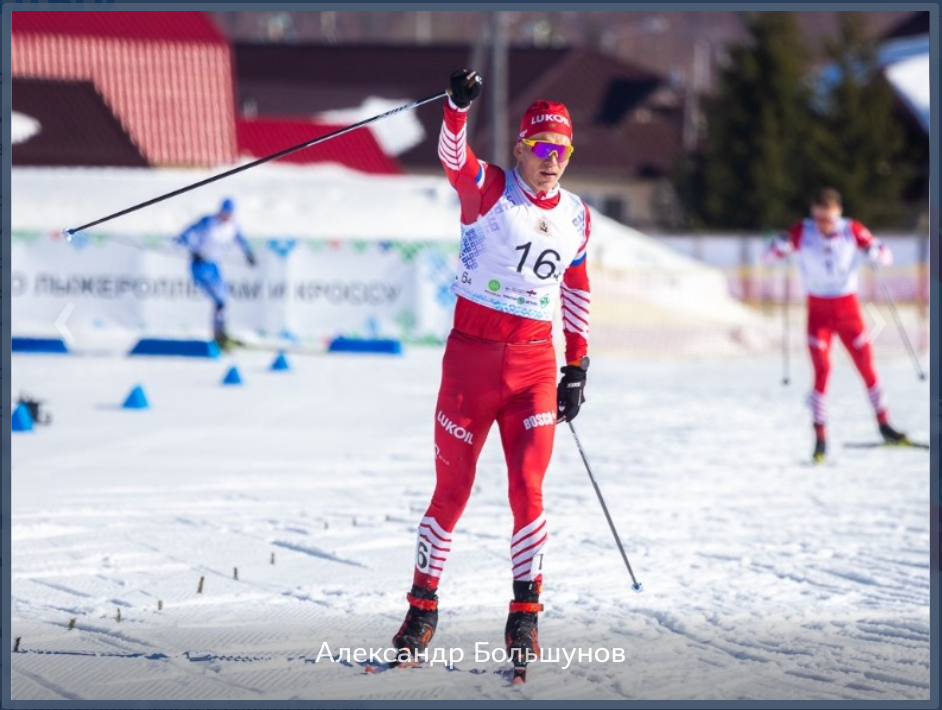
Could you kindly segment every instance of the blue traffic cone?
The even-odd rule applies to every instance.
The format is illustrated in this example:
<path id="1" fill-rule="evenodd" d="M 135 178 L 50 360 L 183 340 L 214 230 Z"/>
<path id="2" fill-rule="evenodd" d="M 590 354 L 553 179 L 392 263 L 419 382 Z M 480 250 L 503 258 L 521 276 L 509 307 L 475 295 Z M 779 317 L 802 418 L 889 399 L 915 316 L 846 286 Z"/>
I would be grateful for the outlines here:
<path id="1" fill-rule="evenodd" d="M 270 368 L 273 371 L 286 371 L 290 370 L 290 366 L 283 352 L 279 352 L 278 356 L 276 358 L 271 365 Z"/>
<path id="2" fill-rule="evenodd" d="M 19 403 L 12 414 L 11 427 L 12 431 L 16 432 L 33 431 L 33 419 L 28 407 L 24 403 Z"/>
<path id="3" fill-rule="evenodd" d="M 145 409 L 149 408 L 149 403 L 143 389 L 139 384 L 132 389 L 122 406 L 127 409 Z"/>
<path id="4" fill-rule="evenodd" d="M 226 373 L 222 383 L 225 385 L 242 385 L 242 379 L 239 371 L 237 367 L 232 365 Z"/>

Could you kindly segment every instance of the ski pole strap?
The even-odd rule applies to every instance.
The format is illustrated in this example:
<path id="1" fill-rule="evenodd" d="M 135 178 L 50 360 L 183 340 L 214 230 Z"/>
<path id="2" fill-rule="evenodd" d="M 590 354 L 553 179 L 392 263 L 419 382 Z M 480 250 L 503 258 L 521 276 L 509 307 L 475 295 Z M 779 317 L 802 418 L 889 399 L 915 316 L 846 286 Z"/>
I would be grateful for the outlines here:
<path id="1" fill-rule="evenodd" d="M 542 612 L 545 606 L 541 603 L 525 602 L 511 601 L 508 609 L 512 612 L 524 612 L 535 613 Z"/>
<path id="2" fill-rule="evenodd" d="M 437 610 L 438 603 L 437 599 L 424 599 L 414 596 L 410 593 L 407 593 L 407 601 L 413 606 L 422 610 L 429 611 Z"/>

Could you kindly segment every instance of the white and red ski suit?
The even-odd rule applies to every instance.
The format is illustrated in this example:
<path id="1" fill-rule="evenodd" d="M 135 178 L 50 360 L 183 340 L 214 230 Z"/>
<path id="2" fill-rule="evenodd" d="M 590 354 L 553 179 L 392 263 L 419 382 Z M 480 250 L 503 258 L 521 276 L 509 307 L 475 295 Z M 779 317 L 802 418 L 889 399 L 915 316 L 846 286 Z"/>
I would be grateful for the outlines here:
<path id="1" fill-rule="evenodd" d="M 826 393 L 831 364 L 830 351 L 832 336 L 837 335 L 849 353 L 867 389 L 869 398 L 879 423 L 887 424 L 888 412 L 881 384 L 874 368 L 871 345 L 861 314 L 857 297 L 858 281 L 857 273 L 862 253 L 873 262 L 887 263 L 892 259 L 888 248 L 873 236 L 863 224 L 852 219 L 838 218 L 831 233 L 823 234 L 812 219 L 806 219 L 792 226 L 784 237 L 773 242 L 766 256 L 770 260 L 796 252 L 807 295 L 808 312 L 807 325 L 808 345 L 814 371 L 814 385 L 810 398 L 814 424 L 822 434 L 827 418 Z"/>
<path id="2" fill-rule="evenodd" d="M 552 453 L 557 415 L 556 358 L 552 341 L 552 321 L 557 302 L 561 302 L 567 362 L 576 362 L 586 354 L 590 297 L 586 265 L 586 248 L 590 232 L 589 210 L 578 197 L 558 187 L 549 193 L 534 194 L 516 172 L 480 162 L 466 142 L 466 113 L 447 99 L 438 152 L 450 183 L 455 187 L 460 201 L 462 234 L 459 269 L 452 287 L 457 296 L 453 329 L 447 340 L 435 417 L 436 487 L 419 529 L 413 583 L 436 590 L 451 548 L 454 530 L 471 494 L 478 457 L 492 424 L 497 421 L 508 470 L 508 490 L 513 519 L 510 556 L 514 581 L 541 581 L 548 528 L 543 513 L 542 484 Z"/>

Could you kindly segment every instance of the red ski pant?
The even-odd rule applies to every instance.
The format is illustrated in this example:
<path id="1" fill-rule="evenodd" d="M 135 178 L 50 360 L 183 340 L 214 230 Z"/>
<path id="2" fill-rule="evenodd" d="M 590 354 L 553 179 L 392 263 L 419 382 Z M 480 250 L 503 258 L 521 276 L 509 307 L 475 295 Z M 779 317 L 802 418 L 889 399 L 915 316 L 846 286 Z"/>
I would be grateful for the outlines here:
<path id="1" fill-rule="evenodd" d="M 511 563 L 515 580 L 533 580 L 541 577 L 543 549 L 547 539 L 541 487 L 552 453 L 556 422 L 556 359 L 551 340 L 520 344 L 486 341 L 453 330 L 447 342 L 435 417 L 436 487 L 419 528 L 414 583 L 436 589 L 451 547 L 452 533 L 471 495 L 478 458 L 492 424 L 497 421 L 507 466 L 509 498 L 514 522 L 511 544 Z"/>
<path id="2" fill-rule="evenodd" d="M 834 298 L 808 297 L 808 319 L 807 328 L 809 349 L 814 371 L 814 389 L 811 400 L 815 423 L 823 424 L 826 420 L 825 396 L 831 367 L 830 348 L 833 333 L 837 335 L 850 355 L 867 388 L 871 402 L 878 416 L 885 416 L 885 408 L 877 375 L 873 366 L 872 351 L 867 329 L 862 319 L 859 304 L 855 293 Z"/>

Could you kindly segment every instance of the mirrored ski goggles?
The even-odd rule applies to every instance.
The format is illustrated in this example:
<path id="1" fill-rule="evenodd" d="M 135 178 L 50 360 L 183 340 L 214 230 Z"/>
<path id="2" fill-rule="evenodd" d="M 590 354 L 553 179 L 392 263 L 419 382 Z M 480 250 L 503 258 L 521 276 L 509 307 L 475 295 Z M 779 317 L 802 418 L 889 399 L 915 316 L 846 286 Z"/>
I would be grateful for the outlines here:
<path id="1" fill-rule="evenodd" d="M 522 143 L 529 147 L 533 154 L 541 160 L 545 160 L 549 159 L 551 155 L 555 153 L 558 162 L 564 162 L 569 159 L 574 151 L 574 147 L 566 145 L 545 141 L 525 139 L 521 139 Z"/>

